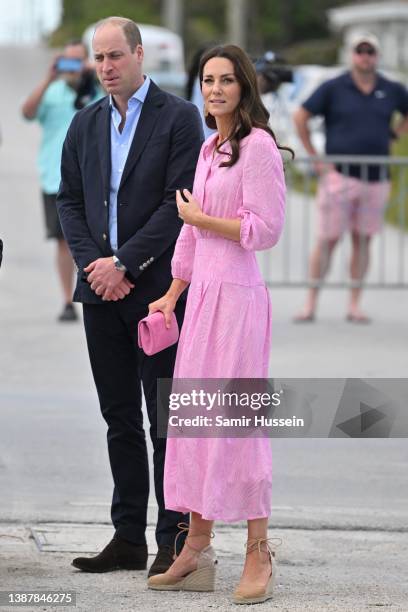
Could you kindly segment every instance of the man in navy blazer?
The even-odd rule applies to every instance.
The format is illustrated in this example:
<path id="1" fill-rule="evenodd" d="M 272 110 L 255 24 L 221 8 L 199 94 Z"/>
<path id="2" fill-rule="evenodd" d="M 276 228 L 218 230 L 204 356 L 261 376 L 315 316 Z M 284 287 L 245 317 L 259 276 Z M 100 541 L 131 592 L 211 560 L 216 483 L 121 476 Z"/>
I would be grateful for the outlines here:
<path id="1" fill-rule="evenodd" d="M 148 313 L 147 305 L 162 295 L 168 288 L 171 281 L 170 265 L 175 243 L 182 225 L 177 213 L 174 190 L 185 187 L 191 189 L 197 160 L 203 137 L 199 114 L 193 105 L 159 89 L 143 72 L 143 48 L 139 30 L 133 21 L 113 16 L 97 23 L 93 44 L 97 75 L 109 96 L 81 110 L 73 119 L 64 143 L 61 166 L 61 182 L 57 203 L 62 227 L 77 267 L 77 282 L 73 300 L 83 303 L 84 323 L 91 365 L 103 416 L 108 426 L 108 449 L 114 484 L 111 514 L 115 532 L 113 540 L 95 557 L 74 559 L 73 565 L 84 571 L 101 572 L 119 569 L 145 569 L 148 555 L 145 536 L 149 487 L 149 472 L 141 405 L 141 391 L 143 387 L 150 424 L 150 433 L 154 449 L 154 481 L 158 510 L 156 534 L 158 553 L 148 575 L 165 572 L 172 563 L 172 551 L 178 522 L 189 520 L 185 515 L 165 509 L 163 491 L 165 440 L 156 438 L 156 378 L 170 378 L 173 372 L 176 347 L 171 347 L 149 358 L 137 347 L 137 324 Z M 181 326 L 184 311 L 184 303 L 181 299 L 176 315 Z"/>

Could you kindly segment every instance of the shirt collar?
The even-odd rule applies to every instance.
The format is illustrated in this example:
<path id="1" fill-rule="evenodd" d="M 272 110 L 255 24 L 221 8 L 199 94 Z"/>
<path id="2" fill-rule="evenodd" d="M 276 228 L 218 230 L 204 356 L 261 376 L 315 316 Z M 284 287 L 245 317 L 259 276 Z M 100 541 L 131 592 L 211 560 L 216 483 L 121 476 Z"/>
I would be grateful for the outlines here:
<path id="1" fill-rule="evenodd" d="M 351 71 L 349 71 L 344 74 L 345 81 L 348 85 L 349 86 L 356 89 L 360 91 L 353 79 L 352 76 Z M 381 84 L 382 80 L 380 73 L 376 72 L 376 79 L 372 94 Z"/>
<path id="2" fill-rule="evenodd" d="M 144 83 L 135 91 L 131 97 L 128 102 L 128 109 L 136 103 L 139 102 L 143 104 L 145 101 L 151 81 L 149 75 L 145 75 Z M 117 111 L 117 109 L 114 104 L 112 95 L 110 93 L 109 98 L 109 103 L 111 108 Z"/>

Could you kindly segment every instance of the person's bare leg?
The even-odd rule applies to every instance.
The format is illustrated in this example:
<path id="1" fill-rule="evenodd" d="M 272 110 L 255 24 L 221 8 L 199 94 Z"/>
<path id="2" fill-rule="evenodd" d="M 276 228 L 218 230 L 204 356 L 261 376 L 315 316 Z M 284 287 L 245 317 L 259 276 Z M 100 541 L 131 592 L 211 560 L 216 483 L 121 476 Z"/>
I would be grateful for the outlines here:
<path id="1" fill-rule="evenodd" d="M 254 587 L 255 585 L 266 586 L 271 573 L 271 564 L 266 542 L 261 544 L 260 554 L 257 547 L 246 555 L 244 567 L 238 587 Z M 252 520 L 248 520 L 248 541 L 250 547 L 258 538 L 267 539 L 268 517 Z"/>
<path id="2" fill-rule="evenodd" d="M 368 322 L 369 318 L 361 311 L 359 305 L 361 297 L 362 289 L 359 285 L 365 276 L 367 272 L 369 264 L 369 254 L 370 236 L 360 234 L 353 232 L 351 236 L 352 240 L 352 251 L 350 265 L 350 274 L 352 281 L 356 286 L 351 287 L 348 315 L 350 319 L 360 322 Z"/>
<path id="3" fill-rule="evenodd" d="M 71 253 L 68 247 L 67 242 L 63 239 L 57 239 L 57 268 L 63 292 L 64 300 L 64 304 L 70 304 L 72 301 L 73 288 L 74 270 L 74 264 Z"/>
<path id="4" fill-rule="evenodd" d="M 210 544 L 213 521 L 203 519 L 199 513 L 191 512 L 190 524 L 186 542 L 177 558 L 167 571 L 166 574 L 170 574 L 176 576 L 181 577 L 197 568 L 197 559 L 199 552 Z"/>
<path id="5" fill-rule="evenodd" d="M 330 240 L 319 240 L 311 254 L 309 265 L 309 277 L 312 282 L 322 280 L 325 276 L 329 268 L 332 254 L 338 240 L 337 238 Z M 308 291 L 305 304 L 299 314 L 295 316 L 295 321 L 301 322 L 304 321 L 313 320 L 316 310 L 319 287 L 311 286 Z"/>

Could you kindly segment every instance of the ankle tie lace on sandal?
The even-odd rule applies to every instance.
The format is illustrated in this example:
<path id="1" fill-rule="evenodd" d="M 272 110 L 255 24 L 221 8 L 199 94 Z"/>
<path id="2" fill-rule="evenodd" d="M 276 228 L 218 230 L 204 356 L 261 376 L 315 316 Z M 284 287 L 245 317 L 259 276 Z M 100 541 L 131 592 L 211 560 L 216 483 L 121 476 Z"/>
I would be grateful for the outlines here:
<path id="1" fill-rule="evenodd" d="M 271 546 L 279 547 L 282 543 L 282 539 L 277 537 L 270 538 L 252 538 L 248 539 L 246 544 L 243 545 L 246 546 L 246 555 L 254 551 L 254 550 L 258 550 L 259 555 L 262 552 L 268 553 L 275 557 L 275 551 Z M 266 550 L 262 550 L 261 547 L 262 543 L 266 545 Z"/>
<path id="2" fill-rule="evenodd" d="M 174 552 L 173 559 L 175 560 L 177 557 L 177 541 L 179 536 L 189 531 L 190 525 L 186 523 L 178 523 L 177 527 L 181 530 L 176 535 L 174 543 Z M 195 548 L 188 543 L 187 540 L 189 538 L 201 536 L 206 536 L 211 539 L 215 537 L 213 530 L 209 534 L 207 533 L 188 534 L 185 540 L 185 544 L 192 550 L 196 552 L 201 552 L 200 550 Z"/>

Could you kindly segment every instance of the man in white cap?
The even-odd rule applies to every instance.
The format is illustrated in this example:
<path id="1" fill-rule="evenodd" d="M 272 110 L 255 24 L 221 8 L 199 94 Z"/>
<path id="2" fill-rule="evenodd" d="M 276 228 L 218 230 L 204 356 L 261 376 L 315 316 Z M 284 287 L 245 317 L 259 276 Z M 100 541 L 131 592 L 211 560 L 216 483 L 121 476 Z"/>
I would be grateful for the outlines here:
<path id="1" fill-rule="evenodd" d="M 408 130 L 408 92 L 402 84 L 387 79 L 377 71 L 380 46 L 377 38 L 368 32 L 354 35 L 350 41 L 351 59 L 351 69 L 337 77 L 322 84 L 302 105 L 295 113 L 294 120 L 304 147 L 310 155 L 318 155 L 311 141 L 308 120 L 316 114 L 325 118 L 326 155 L 346 155 L 389 156 L 391 140 Z M 319 284 L 326 274 L 334 248 L 345 231 L 351 231 L 352 247 L 350 270 L 352 285 L 346 320 L 357 323 L 369 323 L 369 318 L 360 310 L 361 284 L 369 265 L 369 246 L 371 237 L 381 229 L 384 210 L 390 191 L 390 183 L 387 169 L 378 165 L 343 164 L 334 166 L 316 163 L 315 167 L 319 177 L 317 200 L 318 216 L 318 241 L 312 253 L 309 265 L 311 284 L 304 307 L 294 320 L 298 322 L 312 322 L 315 317 Z M 391 121 L 396 110 L 403 116 L 398 125 L 391 130 Z"/>

